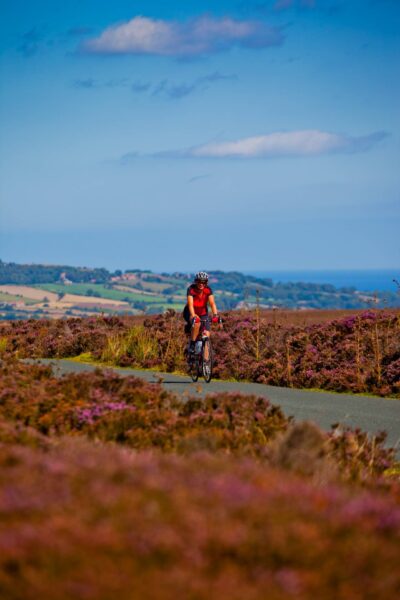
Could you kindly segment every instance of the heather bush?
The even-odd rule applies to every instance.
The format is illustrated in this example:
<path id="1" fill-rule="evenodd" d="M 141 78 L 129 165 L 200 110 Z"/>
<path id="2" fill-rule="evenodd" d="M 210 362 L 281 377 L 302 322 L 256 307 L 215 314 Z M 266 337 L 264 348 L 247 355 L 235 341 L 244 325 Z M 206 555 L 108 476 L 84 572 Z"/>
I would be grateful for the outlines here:
<path id="1" fill-rule="evenodd" d="M 393 466 L 393 450 L 382 450 L 382 446 L 386 440 L 387 434 L 383 431 L 370 438 L 367 433 L 358 428 L 342 427 L 339 425 L 334 425 L 332 434 L 330 438 L 330 445 L 333 450 L 337 466 L 343 475 L 349 480 L 356 481 L 361 479 L 367 480 L 369 476 L 378 473 L 382 473 Z"/>
<path id="2" fill-rule="evenodd" d="M 400 315 L 395 312 L 374 310 L 350 315 L 343 318 L 319 323 L 301 324 L 297 313 L 293 313 L 293 325 L 289 318 L 279 320 L 271 311 L 259 312 L 229 312 L 224 314 L 224 330 L 213 330 L 213 342 L 215 349 L 215 376 L 290 387 L 311 388 L 400 396 Z M 36 357 L 64 357 L 90 353 L 94 359 L 121 366 L 156 368 L 167 371 L 186 370 L 184 350 L 186 343 L 181 316 L 173 311 L 142 320 L 132 317 L 105 317 L 51 321 L 0 322 L 1 350 L 3 356 Z"/>
<path id="3" fill-rule="evenodd" d="M 332 448 L 331 439 L 314 424 L 310 422 L 296 423 L 289 427 L 283 435 L 279 436 L 271 446 L 269 453 L 269 462 L 274 466 L 287 471 L 291 471 L 303 476 L 310 477 L 322 483 L 328 482 L 337 478 L 338 474 L 338 465 L 332 453 Z"/>
<path id="4" fill-rule="evenodd" d="M 227 314 L 224 337 L 220 340 L 217 332 L 215 338 L 217 362 L 216 372 L 223 378 L 232 374 L 236 377 L 269 384 L 307 388 L 320 388 L 337 391 L 370 392 L 382 394 L 400 395 L 400 375 L 397 365 L 400 350 L 399 334 L 400 328 L 398 314 L 384 312 L 368 312 L 340 320 L 303 327 L 284 327 L 271 324 L 261 325 L 260 361 L 255 361 L 254 356 L 256 348 L 253 341 L 256 330 L 255 318 L 250 317 L 245 321 L 237 321 L 233 313 Z"/>
<path id="5" fill-rule="evenodd" d="M 267 399 L 237 394 L 221 394 L 208 396 L 204 401 L 190 398 L 185 403 L 166 391 L 159 385 L 149 384 L 138 378 L 132 377 L 122 378 L 111 372 L 98 371 L 93 373 L 70 374 L 60 379 L 53 377 L 49 367 L 8 362 L 0 367 L 0 415 L 36 429 L 43 434 L 72 435 L 86 435 L 93 438 L 124 443 L 137 449 L 158 448 L 165 451 L 190 452 L 204 448 L 257 456 L 264 452 L 265 447 L 276 434 L 286 429 L 290 421 L 279 408 L 271 404 Z"/>
<path id="6" fill-rule="evenodd" d="M 299 598 L 393 600 L 400 591 L 400 481 L 394 451 L 384 447 L 385 433 L 370 437 L 361 430 L 335 426 L 329 435 L 310 423 L 295 423 L 264 398 L 234 394 L 215 394 L 204 398 L 179 399 L 161 387 L 133 377 L 120 377 L 109 371 L 72 374 L 57 379 L 49 366 L 23 364 L 9 356 L 71 355 L 77 350 L 122 363 L 173 369 L 181 367 L 184 339 L 178 317 L 172 313 L 141 323 L 125 319 L 77 319 L 59 322 L 6 324 L 0 331 L 3 358 L 0 362 L 0 521 L 8 527 L 0 527 L 0 597 L 12 600 L 126 599 L 171 600 L 177 598 L 247 600 Z M 278 384 L 360 389 L 394 393 L 399 380 L 398 318 L 384 313 L 367 313 L 361 317 L 306 327 L 295 327 L 227 315 L 226 328 L 214 336 L 219 374 Z"/>
<path id="7" fill-rule="evenodd" d="M 304 326 L 296 326 L 272 320 L 268 314 L 240 313 L 229 312 L 224 315 L 224 331 L 214 331 L 213 337 L 216 353 L 215 375 L 222 377 L 232 377 L 277 385 L 286 385 L 300 387 L 317 387 L 340 391 L 369 392 L 400 395 L 399 338 L 399 316 L 393 313 L 375 311 L 358 314 L 334 321 Z M 170 312 L 146 319 L 142 325 L 132 318 L 106 318 L 72 319 L 64 321 L 41 321 L 0 323 L 0 332 L 5 341 L 3 353 L 24 356 L 62 357 L 91 352 L 94 358 L 122 366 L 155 367 L 171 371 L 185 368 L 183 349 L 186 341 L 182 329 L 182 321 L 176 313 Z"/>
<path id="8" fill-rule="evenodd" d="M 385 448 L 386 432 L 380 432 L 372 437 L 358 428 L 343 427 L 338 424 L 332 426 L 332 430 L 329 435 L 322 431 L 312 422 L 291 423 L 287 429 L 273 440 L 266 453 L 269 463 L 282 469 L 291 471 L 323 483 L 339 478 L 344 481 L 384 487 L 388 484 L 386 476 L 392 468 L 394 476 L 398 476 L 396 469 L 399 465 L 395 460 L 395 453 L 393 448 Z M 381 478 L 384 473 L 386 478 Z"/>
<path id="9" fill-rule="evenodd" d="M 51 444 L 50 439 L 42 434 L 32 427 L 28 427 L 18 422 L 11 421 L 0 415 L 0 444 L 17 444 L 28 447 L 35 448 L 48 448 Z"/>
<path id="10" fill-rule="evenodd" d="M 115 373 L 100 371 L 67 375 L 61 378 L 54 378 L 49 367 L 12 362 L 0 365 L 0 416 L 48 435 L 86 436 L 92 439 L 121 443 L 138 450 L 154 449 L 185 454 L 206 450 L 241 456 L 252 456 L 284 468 L 290 463 L 297 473 L 314 473 L 318 478 L 321 473 L 336 472 L 344 479 L 358 482 L 376 479 L 395 464 L 394 449 L 384 448 L 385 434 L 380 434 L 371 438 L 361 431 L 335 427 L 331 435 L 325 434 L 313 426 L 305 424 L 292 426 L 291 419 L 286 417 L 279 407 L 272 405 L 266 398 L 229 393 L 213 394 L 203 399 L 189 397 L 185 401 L 164 390 L 160 385 L 147 383 L 136 377 L 119 377 Z M 289 452 L 290 460 L 277 459 Z M 299 466 L 302 462 L 307 466 L 308 471 Z"/>
<path id="11" fill-rule="evenodd" d="M 341 600 L 364 598 L 391 600 L 397 596 L 400 588 L 400 506 L 390 495 L 331 482 L 323 486 L 289 472 L 269 468 L 260 461 L 211 454 L 204 452 L 183 456 L 150 452 L 137 453 L 120 447 L 64 437 L 45 449 L 24 447 L 14 443 L 0 444 L 0 515 L 7 528 L 0 528 L 0 597 L 12 600 L 126 599 L 169 600 L 177 598 L 247 600 L 283 600 L 287 598 Z"/>
<path id="12" fill-rule="evenodd" d="M 92 317 L 84 319 L 76 318 L 53 320 L 44 319 L 40 320 L 34 319 L 23 321 L 0 322 L 0 337 L 7 342 L 2 355 L 15 356 L 22 358 L 30 358 L 39 357 L 56 358 L 74 356 L 87 352 L 94 352 L 100 348 L 104 348 L 108 337 L 120 331 L 127 330 L 131 322 L 127 323 L 126 318 L 120 317 Z"/>
<path id="13" fill-rule="evenodd" d="M 384 311 L 367 311 L 336 320 L 303 326 L 297 326 L 271 321 L 270 314 L 259 312 L 239 313 L 233 311 L 224 314 L 224 330 L 213 330 L 213 343 L 215 350 L 215 377 L 241 379 L 274 385 L 304 388 L 320 388 L 335 391 L 370 392 L 385 395 L 400 395 L 400 318 L 397 313 Z M 185 339 L 183 335 L 181 321 L 172 313 L 145 320 L 144 325 L 158 341 L 159 353 L 156 362 L 159 366 L 168 370 L 184 367 L 182 350 Z M 170 346 L 171 339 L 176 341 L 169 356 L 169 362 L 164 359 L 166 345 Z M 141 365 L 126 358 L 124 364 Z"/>

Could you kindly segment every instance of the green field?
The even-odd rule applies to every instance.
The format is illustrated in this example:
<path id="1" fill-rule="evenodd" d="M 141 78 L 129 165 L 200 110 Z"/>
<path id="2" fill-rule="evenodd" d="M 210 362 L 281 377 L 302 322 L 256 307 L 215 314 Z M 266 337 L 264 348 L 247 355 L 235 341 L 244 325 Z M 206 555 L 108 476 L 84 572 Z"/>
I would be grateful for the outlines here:
<path id="1" fill-rule="evenodd" d="M 3 303 L 9 303 L 22 302 L 27 305 L 31 305 L 35 304 L 40 303 L 40 301 L 31 299 L 24 298 L 21 296 L 14 295 L 2 292 L 0 292 L 0 302 Z"/>
<path id="2" fill-rule="evenodd" d="M 134 283 L 130 282 L 128 287 L 136 287 L 137 283 L 141 285 L 145 291 L 148 291 L 152 293 L 161 293 L 166 289 L 170 288 L 172 284 L 168 283 L 162 283 L 148 282 L 145 280 L 141 280 L 139 281 Z M 125 281 L 119 285 L 126 285 Z"/>
<path id="3" fill-rule="evenodd" d="M 23 301 L 23 299 L 22 297 L 0 292 L 0 302 L 11 303 L 9 302 L 14 302 Z"/>
<path id="4" fill-rule="evenodd" d="M 33 286 L 35 288 L 55 293 L 60 293 L 87 296 L 88 290 L 91 290 L 101 298 L 113 300 L 135 302 L 142 302 L 148 305 L 156 305 L 162 307 L 161 310 L 170 308 L 179 311 L 183 309 L 184 298 L 181 303 L 179 302 L 167 303 L 168 297 L 161 295 L 154 295 L 150 296 L 139 292 L 132 292 L 110 289 L 101 284 L 73 284 L 69 285 L 57 284 L 38 284 Z M 93 296 L 94 303 L 97 296 Z"/>
<path id="5" fill-rule="evenodd" d="M 171 287 L 176 284 L 180 287 L 174 294 L 176 296 L 185 296 L 187 287 L 186 283 L 182 284 L 182 281 L 176 280 L 171 280 L 170 282 L 162 283 L 149 282 L 145 279 L 141 279 L 138 281 L 133 282 L 131 281 L 125 281 L 117 283 L 116 285 L 132 288 L 138 289 L 138 286 L 142 286 L 143 290 L 147 292 L 154 293 L 163 293 L 167 289 Z"/>
<path id="6" fill-rule="evenodd" d="M 85 284 L 73 284 L 69 285 L 57 284 L 38 284 L 34 286 L 35 288 L 57 293 L 71 294 L 78 295 L 87 296 L 88 290 L 92 290 L 97 295 L 102 298 L 113 300 L 124 301 L 128 298 L 128 301 L 143 301 L 147 303 L 165 303 L 165 297 L 161 295 L 150 296 L 136 292 L 121 291 L 108 288 L 101 284 Z"/>

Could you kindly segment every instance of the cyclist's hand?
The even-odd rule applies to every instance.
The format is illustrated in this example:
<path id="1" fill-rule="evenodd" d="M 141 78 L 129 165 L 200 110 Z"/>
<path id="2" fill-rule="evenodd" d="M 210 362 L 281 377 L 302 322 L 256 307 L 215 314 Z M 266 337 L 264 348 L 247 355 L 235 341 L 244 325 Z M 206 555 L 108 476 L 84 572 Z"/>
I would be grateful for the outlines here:
<path id="1" fill-rule="evenodd" d="M 219 317 L 218 315 L 214 315 L 212 318 L 212 323 L 219 323 Z"/>
<path id="2" fill-rule="evenodd" d="M 200 318 L 198 316 L 194 316 L 196 317 L 193 317 L 191 321 L 192 325 L 192 327 L 196 324 L 200 322 Z"/>

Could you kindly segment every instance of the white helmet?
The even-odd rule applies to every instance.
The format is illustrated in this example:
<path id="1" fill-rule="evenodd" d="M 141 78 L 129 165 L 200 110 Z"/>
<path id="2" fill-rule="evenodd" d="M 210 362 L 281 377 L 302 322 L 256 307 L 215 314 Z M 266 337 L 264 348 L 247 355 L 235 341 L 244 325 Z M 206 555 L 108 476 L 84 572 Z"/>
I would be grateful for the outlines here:
<path id="1" fill-rule="evenodd" d="M 205 272 L 201 271 L 196 273 L 195 278 L 194 277 L 195 282 L 200 282 L 207 283 L 209 278 L 208 274 Z"/>

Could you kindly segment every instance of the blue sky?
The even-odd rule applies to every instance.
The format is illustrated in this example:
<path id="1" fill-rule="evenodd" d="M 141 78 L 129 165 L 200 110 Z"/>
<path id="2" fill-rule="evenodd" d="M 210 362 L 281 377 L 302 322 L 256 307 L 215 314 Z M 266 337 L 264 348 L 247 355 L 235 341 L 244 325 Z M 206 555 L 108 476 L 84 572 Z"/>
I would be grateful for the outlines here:
<path id="1" fill-rule="evenodd" d="M 245 270 L 395 268 L 400 266 L 400 201 L 399 197 L 400 97 L 400 2 L 396 0 L 328 0 L 182 1 L 72 0 L 63 3 L 51 0 L 1 1 L 0 39 L 1 80 L 0 99 L 1 136 L 0 149 L 0 258 L 6 260 L 162 270 L 232 269 Z"/>

